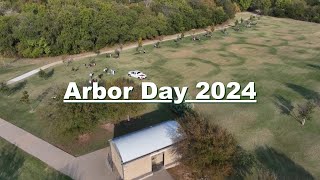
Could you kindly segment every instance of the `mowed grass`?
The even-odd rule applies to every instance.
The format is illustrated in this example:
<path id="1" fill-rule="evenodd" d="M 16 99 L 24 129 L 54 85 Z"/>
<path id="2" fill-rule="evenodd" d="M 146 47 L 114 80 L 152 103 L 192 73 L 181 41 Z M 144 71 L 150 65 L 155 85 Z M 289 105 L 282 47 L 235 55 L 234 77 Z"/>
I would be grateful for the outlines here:
<path id="1" fill-rule="evenodd" d="M 71 178 L 61 174 L 43 163 L 39 160 L 33 157 L 22 151 L 15 146 L 4 140 L 4 139 L 0 138 L 0 165 L 1 169 L 0 174 L 0 179 L 12 179 L 23 180 L 27 179 L 42 180 L 44 179 L 49 180 L 71 180 Z"/>
<path id="2" fill-rule="evenodd" d="M 29 59 L 8 58 L 5 58 L 0 56 L 0 82 L 6 82 L 11 79 L 18 76 L 37 68 L 38 68 L 46 64 L 55 60 L 57 58 L 48 58 L 48 60 L 47 62 L 40 58 L 35 60 Z"/>
<path id="3" fill-rule="evenodd" d="M 238 32 L 228 29 L 229 35 L 225 36 L 220 32 L 215 32 L 213 38 L 209 39 L 203 38 L 202 42 L 193 42 L 190 38 L 186 38 L 178 44 L 172 41 L 162 43 L 160 49 L 155 49 L 151 46 L 145 46 L 147 54 L 136 54 L 135 50 L 123 51 L 119 59 L 106 58 L 103 54 L 95 58 L 97 66 L 90 68 L 85 68 L 84 63 L 89 63 L 90 59 L 74 62 L 68 66 L 64 65 L 56 67 L 54 75 L 46 81 L 36 76 L 29 79 L 25 86 L 8 97 L 1 97 L 0 106 L 0 117 L 5 119 L 33 133 L 74 154 L 79 155 L 106 146 L 106 140 L 115 135 L 120 135 L 128 129 L 137 130 L 120 124 L 115 127 L 115 132 L 107 132 L 99 127 L 93 132 L 99 138 L 92 138 L 87 144 L 75 143 L 76 139 L 68 143 L 60 139 L 52 139 L 46 128 L 47 122 L 37 117 L 35 113 L 29 113 L 29 107 L 18 102 L 23 90 L 29 91 L 35 110 L 51 97 L 44 92 L 49 91 L 51 87 L 62 85 L 66 86 L 69 81 L 89 81 L 89 73 L 101 74 L 105 67 L 117 70 L 115 76 L 104 74 L 103 79 L 107 80 L 127 76 L 127 72 L 131 70 L 140 70 L 148 75 L 147 81 L 153 82 L 159 86 L 188 86 L 190 95 L 194 98 L 199 91 L 195 88 L 196 82 L 203 81 L 210 83 L 217 81 L 225 83 L 236 81 L 244 85 L 251 81 L 255 81 L 258 104 L 196 104 L 196 109 L 216 123 L 226 128 L 235 135 L 241 145 L 246 149 L 255 153 L 260 164 L 276 174 L 280 179 L 320 177 L 320 142 L 318 138 L 320 134 L 320 108 L 315 109 L 312 120 L 306 122 L 305 126 L 301 126 L 297 121 L 281 110 L 280 104 L 284 104 L 289 107 L 320 97 L 320 25 L 316 24 L 286 19 L 280 19 L 268 17 L 262 17 L 257 26 Z M 137 117 L 141 128 L 151 122 L 157 122 L 174 117 L 167 108 L 152 104 L 147 109 L 144 116 Z M 77 72 L 71 71 L 72 67 L 79 68 Z"/>

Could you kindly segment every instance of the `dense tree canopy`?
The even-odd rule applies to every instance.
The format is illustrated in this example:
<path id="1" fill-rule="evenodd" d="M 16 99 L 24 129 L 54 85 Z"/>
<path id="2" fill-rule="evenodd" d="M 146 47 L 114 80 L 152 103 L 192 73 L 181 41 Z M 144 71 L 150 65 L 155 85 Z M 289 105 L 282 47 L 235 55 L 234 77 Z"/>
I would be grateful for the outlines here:
<path id="1" fill-rule="evenodd" d="M 320 22 L 320 2 L 316 0 L 128 0 L 40 0 L 10 0 L 0 2 L 0 54 L 10 56 L 30 57 L 53 56 L 63 54 L 74 54 L 86 51 L 101 49 L 107 45 L 121 44 L 128 41 L 135 41 L 140 37 L 143 39 L 152 39 L 158 36 L 177 33 L 195 28 L 203 28 L 213 24 L 219 24 L 234 16 L 239 9 L 244 10 L 259 10 L 266 14 L 283 17 L 288 17 L 296 19 L 316 22 Z"/>
<path id="2" fill-rule="evenodd" d="M 135 41 L 140 37 L 143 39 L 151 39 L 161 35 L 171 34 L 195 28 L 202 28 L 210 25 L 214 23 L 218 24 L 223 22 L 229 18 L 234 16 L 233 8 L 233 4 L 227 3 L 218 4 L 213 0 L 167 0 L 133 1 L 95 0 L 50 0 L 24 1 L 13 0 L 0 2 L 0 53 L 4 55 L 18 55 L 21 57 L 30 57 L 51 56 L 63 54 L 73 54 L 91 50 L 95 50 L 117 43 L 122 43 L 128 41 Z"/>
<path id="3" fill-rule="evenodd" d="M 176 144 L 176 152 L 180 157 L 180 161 L 182 165 L 186 170 L 186 172 L 191 173 L 194 179 L 222 179 L 229 176 L 245 176 L 246 173 L 250 173 L 250 170 L 254 162 L 254 157 L 245 151 L 237 145 L 237 142 L 233 136 L 224 129 L 211 123 L 205 118 L 195 112 L 192 112 L 185 115 L 178 120 L 181 126 L 180 130 L 180 134 L 183 134 L 183 140 Z M 181 137 L 173 137 L 177 138 L 181 139 Z"/>
<path id="4" fill-rule="evenodd" d="M 94 104 L 86 103 L 64 103 L 63 100 L 66 89 L 64 88 L 57 88 L 51 93 L 52 97 L 50 97 L 39 111 L 38 114 L 40 118 L 49 121 L 51 124 L 52 130 L 57 132 L 62 135 L 75 133 L 76 134 L 81 133 L 90 132 L 92 128 L 99 124 L 99 122 L 103 122 L 116 123 L 127 118 L 127 116 L 134 116 L 145 109 L 145 104 L 108 104 L 92 103 Z M 141 89 L 140 85 L 136 84 L 131 80 L 125 79 L 116 79 L 116 80 L 108 82 L 105 85 L 102 81 L 99 85 L 101 86 L 106 85 L 104 86 L 110 87 L 116 85 L 121 88 L 131 86 L 135 88 L 130 95 L 130 99 L 141 99 Z M 78 90 L 82 92 L 82 87 L 80 84 Z"/>
<path id="5" fill-rule="evenodd" d="M 263 14 L 270 15 L 278 17 L 287 17 L 299 20 L 308 21 L 313 22 L 320 23 L 320 1 L 312 0 L 252 0 L 251 6 L 251 10 L 260 10 Z"/>

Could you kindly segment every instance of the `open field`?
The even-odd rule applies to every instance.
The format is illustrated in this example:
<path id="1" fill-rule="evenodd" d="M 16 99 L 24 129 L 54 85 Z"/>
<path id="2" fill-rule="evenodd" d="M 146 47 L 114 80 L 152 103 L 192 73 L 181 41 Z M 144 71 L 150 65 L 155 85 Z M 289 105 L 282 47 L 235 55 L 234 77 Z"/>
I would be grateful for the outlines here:
<path id="1" fill-rule="evenodd" d="M 4 140 L 0 137 L 0 164 L 1 170 L 0 175 L 0 179 L 16 179 L 21 180 L 28 179 L 41 180 L 45 179 L 50 180 L 61 180 L 66 179 L 64 180 L 70 179 L 69 177 L 62 175 L 46 165 L 39 160 L 18 149 L 18 148 Z"/>
<path id="2" fill-rule="evenodd" d="M 99 126 L 91 135 L 90 141 L 83 144 L 71 142 L 69 137 L 64 140 L 52 138 L 46 122 L 38 118 L 36 113 L 29 113 L 30 107 L 19 102 L 23 90 L 29 91 L 30 97 L 33 101 L 32 105 L 35 110 L 46 100 L 50 99 L 50 88 L 61 84 L 65 86 L 71 81 L 84 82 L 88 81 L 90 73 L 100 74 L 105 67 L 116 69 L 116 76 L 104 75 L 105 80 L 121 77 L 126 77 L 127 71 L 139 69 L 148 75 L 148 81 L 155 82 L 159 86 L 188 86 L 192 89 L 188 92 L 194 97 L 198 90 L 194 89 L 196 82 L 203 81 L 211 82 L 218 81 L 225 82 L 235 81 L 244 84 L 253 80 L 256 84 L 258 104 L 197 104 L 196 108 L 217 123 L 226 128 L 233 133 L 243 147 L 254 152 L 262 165 L 274 173 L 281 179 L 292 177 L 299 179 L 314 178 L 320 178 L 320 143 L 318 139 L 320 135 L 320 107 L 313 114 L 313 119 L 302 126 L 294 119 L 281 110 L 281 104 L 289 108 L 298 103 L 313 99 L 320 98 L 320 25 L 316 24 L 292 20 L 263 17 L 255 27 L 238 32 L 229 29 L 229 35 L 225 36 L 220 32 L 215 32 L 213 38 L 204 40 L 200 42 L 194 42 L 189 38 L 184 39 L 178 45 L 172 41 L 162 43 L 161 49 L 155 49 L 151 46 L 146 47 L 147 54 L 136 54 L 134 49 L 122 52 L 120 59 L 107 58 L 103 55 L 94 58 L 97 66 L 90 68 L 85 68 L 83 64 L 91 60 L 86 59 L 72 63 L 68 66 L 64 65 L 56 67 L 53 76 L 46 80 L 34 76 L 25 83 L 18 84 L 10 96 L 0 96 L 0 117 L 9 121 L 46 140 L 76 155 L 82 154 L 106 146 L 106 140 L 115 135 L 121 134 L 131 128 L 124 125 L 116 125 L 114 132 L 108 131 Z M 153 104 L 148 107 L 145 114 L 139 120 L 139 129 L 150 122 L 166 120 L 173 117 L 165 106 L 158 106 Z M 71 71 L 72 67 L 79 68 L 77 72 Z"/>

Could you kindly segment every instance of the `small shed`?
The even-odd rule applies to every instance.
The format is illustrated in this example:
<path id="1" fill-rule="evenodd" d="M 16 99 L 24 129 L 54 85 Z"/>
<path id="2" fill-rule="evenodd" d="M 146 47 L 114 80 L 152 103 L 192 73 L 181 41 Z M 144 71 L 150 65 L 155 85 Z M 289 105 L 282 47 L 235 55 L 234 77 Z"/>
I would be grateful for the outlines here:
<path id="1" fill-rule="evenodd" d="M 178 131 L 179 124 L 175 121 L 167 121 L 157 125 L 135 132 L 119 137 L 110 140 L 111 153 L 111 157 L 113 165 L 118 172 L 121 178 L 125 180 L 130 179 L 142 179 L 153 175 L 153 173 L 161 169 L 166 169 L 174 166 L 178 164 L 178 160 L 177 156 L 173 151 L 173 146 L 179 136 Z"/>

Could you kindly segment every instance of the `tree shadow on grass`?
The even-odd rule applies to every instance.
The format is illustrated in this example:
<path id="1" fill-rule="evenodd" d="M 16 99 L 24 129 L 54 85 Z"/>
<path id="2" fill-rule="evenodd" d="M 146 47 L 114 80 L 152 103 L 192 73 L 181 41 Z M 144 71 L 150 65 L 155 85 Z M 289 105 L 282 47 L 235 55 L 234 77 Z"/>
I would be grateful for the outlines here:
<path id="1" fill-rule="evenodd" d="M 13 145 L 9 144 L 10 145 L 6 145 L 0 149 L 0 179 L 13 180 L 17 180 L 20 174 L 20 173 L 19 169 L 23 166 L 25 159 L 23 155 L 19 152 L 17 147 Z"/>
<path id="2" fill-rule="evenodd" d="M 320 70 L 320 65 L 311 64 L 307 64 L 307 66 L 314 68 L 318 70 Z"/>
<path id="3" fill-rule="evenodd" d="M 173 114 L 169 108 L 169 105 L 165 104 L 159 104 L 158 109 L 152 112 L 143 115 L 139 117 L 130 119 L 130 121 L 124 120 L 117 124 L 115 124 L 114 131 L 114 137 L 118 137 L 129 133 L 143 129 L 160 123 L 166 121 L 175 119 L 175 115 Z"/>
<path id="4" fill-rule="evenodd" d="M 12 87 L 9 89 L 8 94 L 9 95 L 13 94 L 21 90 L 26 86 L 27 82 L 28 81 L 24 81 L 20 82 L 16 84 Z"/>
<path id="5" fill-rule="evenodd" d="M 51 69 L 46 75 L 46 79 L 48 79 L 54 75 L 54 69 Z"/>
<path id="6" fill-rule="evenodd" d="M 280 95 L 274 95 L 275 98 L 274 103 L 280 110 L 282 114 L 290 115 L 292 111 L 294 108 L 294 107 L 291 102 L 291 101 L 287 99 Z"/>
<path id="7" fill-rule="evenodd" d="M 259 163 L 265 168 L 276 175 L 277 179 L 285 179 L 296 180 L 300 179 L 309 180 L 313 180 L 314 178 L 312 175 L 301 166 L 293 161 L 284 154 L 279 152 L 272 148 L 270 147 L 266 146 L 264 147 L 258 147 L 255 151 L 256 156 Z"/>
<path id="8" fill-rule="evenodd" d="M 312 90 L 306 88 L 299 85 L 292 84 L 290 83 L 286 83 L 286 86 L 295 91 L 305 98 L 305 99 L 310 100 L 316 100 L 320 99 L 320 95 L 319 93 Z"/>
<path id="9" fill-rule="evenodd" d="M 234 173 L 229 177 L 226 179 L 235 180 L 241 180 L 246 179 L 247 176 L 252 174 L 253 172 L 253 168 L 256 163 L 256 160 L 253 154 L 250 152 L 245 151 L 242 147 L 238 146 L 237 149 L 238 156 L 237 157 L 235 160 L 234 169 Z"/>

